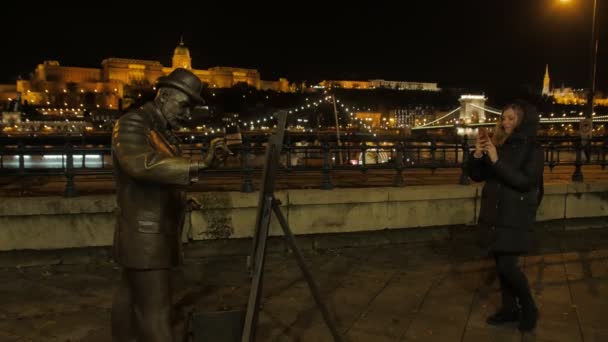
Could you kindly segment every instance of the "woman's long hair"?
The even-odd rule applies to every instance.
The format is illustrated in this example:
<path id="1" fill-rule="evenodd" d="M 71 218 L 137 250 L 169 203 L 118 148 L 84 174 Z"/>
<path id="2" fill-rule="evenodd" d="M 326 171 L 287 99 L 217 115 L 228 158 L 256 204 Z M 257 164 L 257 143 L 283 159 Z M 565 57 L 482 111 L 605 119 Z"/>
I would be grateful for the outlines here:
<path id="1" fill-rule="evenodd" d="M 507 134 L 502 126 L 502 117 L 505 111 L 509 109 L 513 110 L 517 116 L 517 122 L 516 127 L 522 122 L 524 114 L 524 108 L 520 104 L 514 103 L 510 103 L 503 107 L 502 113 L 500 119 L 498 120 L 494 129 L 494 133 L 492 137 L 492 141 L 495 146 L 499 146 L 503 145 L 508 138 L 510 134 Z"/>

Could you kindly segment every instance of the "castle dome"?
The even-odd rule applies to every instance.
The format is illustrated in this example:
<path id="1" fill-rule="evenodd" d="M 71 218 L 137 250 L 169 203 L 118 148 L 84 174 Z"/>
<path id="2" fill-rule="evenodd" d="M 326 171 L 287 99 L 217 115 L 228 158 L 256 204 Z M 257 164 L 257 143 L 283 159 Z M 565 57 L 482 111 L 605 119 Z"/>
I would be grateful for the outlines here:
<path id="1" fill-rule="evenodd" d="M 188 48 L 184 45 L 183 40 L 180 40 L 180 42 L 178 46 L 174 49 L 174 56 L 183 56 L 190 57 L 190 52 Z"/>
<path id="2" fill-rule="evenodd" d="M 180 40 L 179 44 L 174 50 L 172 61 L 172 68 L 182 68 L 191 69 L 191 60 L 190 53 L 189 49 L 185 46 L 183 40 L 183 36 Z"/>

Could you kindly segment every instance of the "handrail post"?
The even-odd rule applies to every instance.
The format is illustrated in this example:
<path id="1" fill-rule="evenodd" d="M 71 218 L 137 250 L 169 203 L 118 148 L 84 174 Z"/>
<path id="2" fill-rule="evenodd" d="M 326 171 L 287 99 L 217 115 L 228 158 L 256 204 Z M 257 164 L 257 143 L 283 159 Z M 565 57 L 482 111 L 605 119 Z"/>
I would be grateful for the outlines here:
<path id="1" fill-rule="evenodd" d="M 549 141 L 549 156 L 548 158 L 550 171 L 553 171 L 553 169 L 556 165 L 556 162 L 554 156 L 556 147 L 554 142 L 553 141 Z"/>
<path id="2" fill-rule="evenodd" d="M 575 141 L 576 156 L 575 163 L 575 170 L 572 176 L 572 181 L 577 182 L 582 182 L 584 178 L 582 172 L 582 155 L 584 147 L 581 140 L 577 138 Z"/>
<path id="3" fill-rule="evenodd" d="M 64 197 L 74 197 L 78 196 L 78 192 L 75 186 L 74 177 L 75 175 L 73 163 L 73 150 L 71 142 L 67 142 L 64 149 L 65 150 L 66 158 L 65 174 L 67 179 L 64 195 Z"/>
<path id="4" fill-rule="evenodd" d="M 463 142 L 462 147 L 463 151 L 463 155 L 461 167 L 462 170 L 459 183 L 462 185 L 469 185 L 470 183 L 468 168 L 469 154 L 470 153 L 469 149 L 468 136 L 465 134 L 463 137 Z"/>
<path id="5" fill-rule="evenodd" d="M 241 161 L 243 166 L 244 176 L 243 182 L 241 188 L 241 192 L 250 193 L 254 191 L 253 187 L 252 176 L 253 170 L 250 163 L 251 147 L 251 142 L 249 137 L 243 136 L 243 148 L 241 157 L 242 159 Z"/>
<path id="6" fill-rule="evenodd" d="M 24 154 L 25 150 L 23 142 L 20 139 L 17 146 L 18 161 L 19 165 L 19 172 L 22 173 L 23 173 L 25 168 L 24 163 Z"/>
<path id="7" fill-rule="evenodd" d="M 325 190 L 329 190 L 333 189 L 333 185 L 331 181 L 331 172 L 330 151 L 329 144 L 327 140 L 323 140 L 322 144 L 323 158 L 322 180 L 321 189 Z"/>
<path id="8" fill-rule="evenodd" d="M 601 156 L 601 166 L 602 170 L 605 170 L 606 169 L 607 161 L 606 155 L 608 154 L 608 136 L 605 136 L 605 137 L 603 141 Z"/>
<path id="9" fill-rule="evenodd" d="M 395 167 L 397 172 L 393 179 L 393 186 L 398 187 L 402 187 L 406 184 L 403 177 L 404 161 L 403 163 L 404 155 L 404 151 L 402 142 L 397 142 L 395 147 L 396 147 Z"/>

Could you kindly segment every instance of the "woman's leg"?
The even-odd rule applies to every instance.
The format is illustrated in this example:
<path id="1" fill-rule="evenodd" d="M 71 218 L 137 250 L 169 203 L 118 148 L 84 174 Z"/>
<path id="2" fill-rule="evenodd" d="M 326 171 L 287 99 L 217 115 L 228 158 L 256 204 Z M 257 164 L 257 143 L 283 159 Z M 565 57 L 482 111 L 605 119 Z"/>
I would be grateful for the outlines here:
<path id="1" fill-rule="evenodd" d="M 519 328 L 522 330 L 531 330 L 535 327 L 538 316 L 538 312 L 532 296 L 528 281 L 525 275 L 520 269 L 518 265 L 518 254 L 498 254 L 496 258 L 497 272 L 503 277 L 506 284 L 513 292 L 519 301 L 521 308 L 521 315 Z"/>
<path id="2" fill-rule="evenodd" d="M 496 264 L 497 277 L 499 280 L 502 303 L 496 313 L 488 317 L 486 321 L 489 324 L 494 325 L 498 325 L 519 320 L 520 313 L 516 298 L 516 294 L 505 275 L 502 271 L 501 266 L 503 263 L 501 254 L 495 254 L 494 257 Z"/>
<path id="3" fill-rule="evenodd" d="M 499 255 L 494 256 L 496 264 L 497 274 L 499 281 L 502 303 L 499 311 L 510 312 L 517 311 L 518 307 L 516 297 L 514 291 L 511 287 L 504 274 L 499 271 Z"/>

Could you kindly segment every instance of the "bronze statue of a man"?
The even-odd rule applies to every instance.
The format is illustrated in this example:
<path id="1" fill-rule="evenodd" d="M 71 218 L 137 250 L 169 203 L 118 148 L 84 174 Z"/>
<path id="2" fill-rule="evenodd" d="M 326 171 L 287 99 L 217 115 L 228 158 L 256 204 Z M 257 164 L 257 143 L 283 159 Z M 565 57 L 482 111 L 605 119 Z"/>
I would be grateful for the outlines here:
<path id="1" fill-rule="evenodd" d="M 171 299 L 170 270 L 181 263 L 181 235 L 186 206 L 185 187 L 198 180 L 199 170 L 209 167 L 214 160 L 216 149 L 225 148 L 223 139 L 214 139 L 205 157 L 199 162 L 181 156 L 178 138 L 171 131 L 181 127 L 183 122 L 188 119 L 194 106 L 205 103 L 201 96 L 202 84 L 199 78 L 187 69 L 177 68 L 167 76 L 159 78 L 155 99 L 134 110 L 128 112 L 117 121 L 112 134 L 112 149 L 115 174 L 118 211 L 114 239 L 114 259 L 123 269 L 122 280 L 115 296 L 112 311 L 112 333 L 114 341 L 174 342 L 171 325 L 172 308 Z"/>

